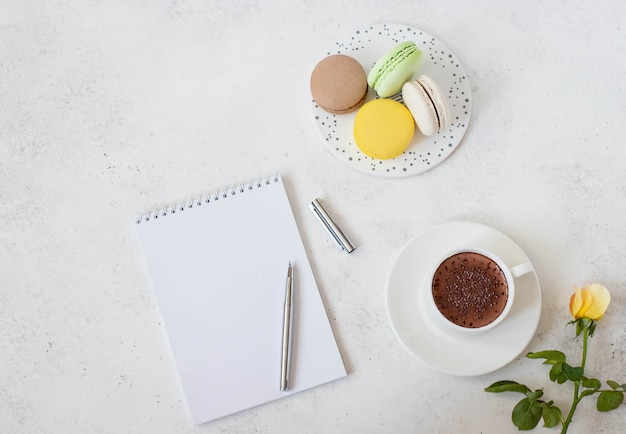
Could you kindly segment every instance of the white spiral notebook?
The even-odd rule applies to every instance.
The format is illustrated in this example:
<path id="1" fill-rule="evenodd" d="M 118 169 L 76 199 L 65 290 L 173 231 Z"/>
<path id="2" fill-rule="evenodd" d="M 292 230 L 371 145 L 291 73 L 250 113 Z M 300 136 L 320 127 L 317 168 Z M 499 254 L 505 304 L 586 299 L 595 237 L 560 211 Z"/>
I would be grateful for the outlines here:
<path id="1" fill-rule="evenodd" d="M 346 372 L 302 242 L 282 179 L 276 175 L 153 212 L 143 214 L 137 218 L 136 230 L 193 422 L 199 424 L 263 404 L 346 376 Z M 295 272 L 295 302 L 290 391 L 280 392 L 280 383 L 282 323 L 287 265 L 291 261 Z"/>

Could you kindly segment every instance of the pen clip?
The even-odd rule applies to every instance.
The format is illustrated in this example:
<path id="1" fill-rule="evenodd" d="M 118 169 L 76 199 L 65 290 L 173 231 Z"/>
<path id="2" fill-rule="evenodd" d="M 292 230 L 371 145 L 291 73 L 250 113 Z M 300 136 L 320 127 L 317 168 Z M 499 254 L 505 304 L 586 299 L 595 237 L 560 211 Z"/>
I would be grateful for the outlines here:
<path id="1" fill-rule="evenodd" d="M 329 233 L 333 237 L 340 247 L 348 253 L 350 253 L 355 250 L 354 246 L 341 229 L 323 207 L 317 198 L 310 203 L 310 207 L 319 220 Z"/>

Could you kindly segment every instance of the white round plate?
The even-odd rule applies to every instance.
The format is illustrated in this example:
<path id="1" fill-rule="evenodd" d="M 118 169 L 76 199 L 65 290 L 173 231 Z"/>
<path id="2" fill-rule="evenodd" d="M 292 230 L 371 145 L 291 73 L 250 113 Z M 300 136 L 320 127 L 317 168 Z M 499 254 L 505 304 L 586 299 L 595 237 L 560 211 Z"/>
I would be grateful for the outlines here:
<path id="1" fill-rule="evenodd" d="M 526 347 L 535 335 L 541 312 L 541 291 L 535 270 L 517 279 L 515 299 L 510 313 L 497 327 L 480 335 L 463 337 L 448 334 L 435 326 L 432 310 L 428 308 L 427 292 L 429 288 L 426 280 L 438 257 L 446 252 L 457 248 L 469 246 L 491 251 L 500 256 L 507 265 L 511 266 L 530 261 L 520 247 L 505 235 L 489 227 L 480 224 L 467 222 L 450 222 L 435 226 L 416 236 L 403 247 L 390 272 L 387 288 L 387 313 L 395 334 L 410 354 L 433 369 L 450 375 L 465 376 L 482 375 L 501 368 L 516 358 Z"/>
<path id="2" fill-rule="evenodd" d="M 344 54 L 352 57 L 359 61 L 367 74 L 378 59 L 400 42 L 407 40 L 413 40 L 424 54 L 424 63 L 416 75 L 425 74 L 434 78 L 448 97 L 452 121 L 449 129 L 428 137 L 424 136 L 416 129 L 412 142 L 404 153 L 395 158 L 387 160 L 378 160 L 367 156 L 358 149 L 353 138 L 353 123 L 356 112 L 340 115 L 328 114 L 311 99 L 313 121 L 320 137 L 327 149 L 337 158 L 352 167 L 364 173 L 387 178 L 397 178 L 420 174 L 440 164 L 457 148 L 468 127 L 471 110 L 471 95 L 469 82 L 466 74 L 456 56 L 440 41 L 423 31 L 407 26 L 387 24 L 379 24 L 358 30 L 341 41 L 337 42 L 318 61 L 326 56 L 334 54 Z M 377 97 L 371 87 L 368 91 L 367 102 Z"/>

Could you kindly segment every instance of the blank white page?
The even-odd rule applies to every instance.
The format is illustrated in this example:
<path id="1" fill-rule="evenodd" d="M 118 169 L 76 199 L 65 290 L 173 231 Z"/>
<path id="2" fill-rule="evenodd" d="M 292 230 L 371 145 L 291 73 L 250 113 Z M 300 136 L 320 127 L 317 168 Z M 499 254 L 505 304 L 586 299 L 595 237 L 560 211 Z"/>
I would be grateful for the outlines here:
<path id="1" fill-rule="evenodd" d="M 346 372 L 301 239 L 281 177 L 273 176 L 173 208 L 143 216 L 136 226 L 138 236 L 193 422 L 200 424 L 344 377 Z M 280 381 L 282 323 L 287 266 L 291 260 L 295 275 L 295 301 L 290 391 L 279 391 Z"/>

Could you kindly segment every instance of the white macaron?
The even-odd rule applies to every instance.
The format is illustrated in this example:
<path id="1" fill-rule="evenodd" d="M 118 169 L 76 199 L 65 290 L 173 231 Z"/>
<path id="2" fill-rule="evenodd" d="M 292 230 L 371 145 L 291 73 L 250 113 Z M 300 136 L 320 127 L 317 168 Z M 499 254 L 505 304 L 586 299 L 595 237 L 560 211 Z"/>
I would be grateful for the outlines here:
<path id="1" fill-rule="evenodd" d="M 450 123 L 450 114 L 449 105 L 446 97 L 439 86 L 433 79 L 426 75 L 421 75 L 417 79 L 405 83 L 402 88 L 402 97 L 406 106 L 410 111 L 420 131 L 426 136 L 430 136 L 436 133 L 447 129 Z"/>

